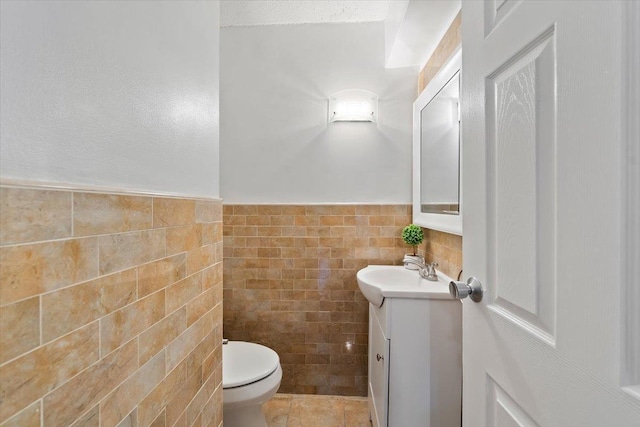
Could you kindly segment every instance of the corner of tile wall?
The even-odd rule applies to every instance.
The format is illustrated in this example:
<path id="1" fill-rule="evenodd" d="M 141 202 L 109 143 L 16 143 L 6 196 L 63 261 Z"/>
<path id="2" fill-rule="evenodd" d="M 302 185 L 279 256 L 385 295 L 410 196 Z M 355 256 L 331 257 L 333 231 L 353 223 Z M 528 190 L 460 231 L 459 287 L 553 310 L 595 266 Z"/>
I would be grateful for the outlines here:
<path id="1" fill-rule="evenodd" d="M 438 263 L 438 269 L 451 278 L 456 280 L 462 268 L 462 236 L 447 233 L 430 229 L 424 228 L 425 242 L 419 250 L 427 262 L 434 262 Z"/>
<path id="2" fill-rule="evenodd" d="M 459 47 L 462 42 L 462 10 L 456 16 L 445 33 L 434 51 L 420 72 L 418 78 L 418 94 L 422 92 L 442 67 Z"/>
<path id="3" fill-rule="evenodd" d="M 197 425 L 218 427 L 222 422 L 222 203 L 216 200 L 119 194 L 32 187 L 0 186 L 0 417 L 0 426 L 113 426 L 121 424 L 146 426 Z"/>

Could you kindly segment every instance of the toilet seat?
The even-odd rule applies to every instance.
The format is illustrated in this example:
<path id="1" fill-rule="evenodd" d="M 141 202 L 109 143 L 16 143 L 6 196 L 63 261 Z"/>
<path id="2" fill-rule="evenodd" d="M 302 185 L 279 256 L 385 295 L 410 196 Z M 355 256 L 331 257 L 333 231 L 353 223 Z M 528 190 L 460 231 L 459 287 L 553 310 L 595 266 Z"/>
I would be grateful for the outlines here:
<path id="1" fill-rule="evenodd" d="M 229 389 L 244 386 L 261 380 L 272 374 L 279 366 L 279 357 L 277 353 L 271 349 L 262 345 L 253 343 L 238 341 L 230 341 L 223 346 L 223 389 Z"/>

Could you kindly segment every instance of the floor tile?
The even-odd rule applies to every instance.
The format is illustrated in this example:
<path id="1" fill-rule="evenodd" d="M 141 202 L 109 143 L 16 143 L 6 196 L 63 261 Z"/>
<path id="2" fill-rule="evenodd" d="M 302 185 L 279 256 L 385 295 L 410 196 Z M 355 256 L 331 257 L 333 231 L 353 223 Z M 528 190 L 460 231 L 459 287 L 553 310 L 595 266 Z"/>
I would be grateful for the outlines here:
<path id="1" fill-rule="evenodd" d="M 290 395 L 276 395 L 268 402 L 263 406 L 267 422 L 269 427 L 286 427 L 292 399 Z"/>
<path id="2" fill-rule="evenodd" d="M 269 427 L 370 427 L 367 402 L 367 398 L 335 396 L 284 394 L 277 394 L 263 406 Z"/>

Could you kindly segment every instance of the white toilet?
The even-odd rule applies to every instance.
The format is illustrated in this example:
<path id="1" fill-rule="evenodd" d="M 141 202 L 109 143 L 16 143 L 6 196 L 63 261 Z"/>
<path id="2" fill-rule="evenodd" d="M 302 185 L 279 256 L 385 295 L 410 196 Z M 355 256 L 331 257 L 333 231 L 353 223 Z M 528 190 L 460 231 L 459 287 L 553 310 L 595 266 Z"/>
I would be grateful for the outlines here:
<path id="1" fill-rule="evenodd" d="M 282 373 L 278 354 L 273 350 L 265 346 L 253 343 L 238 341 L 228 341 L 223 347 L 223 399 L 224 423 L 225 427 L 267 427 L 266 419 L 262 411 L 262 404 L 275 395 L 281 383 Z"/>

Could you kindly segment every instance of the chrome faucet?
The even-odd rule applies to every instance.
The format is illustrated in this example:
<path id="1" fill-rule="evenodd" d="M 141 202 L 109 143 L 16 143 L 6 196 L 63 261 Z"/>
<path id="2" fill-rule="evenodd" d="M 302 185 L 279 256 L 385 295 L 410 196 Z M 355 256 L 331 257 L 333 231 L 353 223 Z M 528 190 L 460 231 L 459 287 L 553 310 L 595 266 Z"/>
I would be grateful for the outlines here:
<path id="1" fill-rule="evenodd" d="M 411 258 L 407 257 L 403 259 L 403 264 L 413 264 L 418 266 L 418 271 L 420 276 L 427 280 L 432 281 L 438 281 L 437 274 L 435 268 L 438 264 L 434 262 L 432 263 L 424 263 L 418 260 Z"/>

